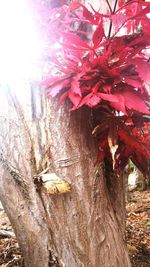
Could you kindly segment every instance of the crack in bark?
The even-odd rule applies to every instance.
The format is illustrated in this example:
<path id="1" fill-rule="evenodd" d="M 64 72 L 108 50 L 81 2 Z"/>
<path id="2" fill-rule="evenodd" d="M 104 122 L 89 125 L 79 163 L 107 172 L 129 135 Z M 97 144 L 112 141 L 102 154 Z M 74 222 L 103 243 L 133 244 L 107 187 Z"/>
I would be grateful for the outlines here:
<path id="1" fill-rule="evenodd" d="M 13 179 L 19 187 L 21 190 L 23 194 L 26 199 L 31 200 L 30 195 L 29 197 L 28 187 L 23 177 L 15 167 L 11 165 L 11 163 L 6 159 L 4 157 L 2 153 L 0 153 L 0 162 L 5 170 L 10 174 Z"/>
<path id="2" fill-rule="evenodd" d="M 82 159 L 81 160 L 81 155 L 75 155 L 73 156 L 68 157 L 60 159 L 59 159 L 55 161 L 59 168 L 68 167 L 80 162 Z M 89 154 L 91 153 L 86 153 L 88 154 L 84 155 L 85 158 L 91 155 Z"/>

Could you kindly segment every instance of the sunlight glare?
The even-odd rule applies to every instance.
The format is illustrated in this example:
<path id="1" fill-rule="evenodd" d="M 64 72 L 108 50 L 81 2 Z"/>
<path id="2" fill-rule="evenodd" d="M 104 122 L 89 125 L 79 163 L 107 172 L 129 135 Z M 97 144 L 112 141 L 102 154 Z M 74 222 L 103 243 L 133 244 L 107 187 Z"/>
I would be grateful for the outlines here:
<path id="1" fill-rule="evenodd" d="M 18 79 L 27 78 L 31 79 L 36 77 L 38 70 L 38 60 L 40 56 L 41 52 L 41 45 L 39 35 L 35 23 L 28 5 L 26 0 L 0 0 L 0 83 L 10 83 Z"/>

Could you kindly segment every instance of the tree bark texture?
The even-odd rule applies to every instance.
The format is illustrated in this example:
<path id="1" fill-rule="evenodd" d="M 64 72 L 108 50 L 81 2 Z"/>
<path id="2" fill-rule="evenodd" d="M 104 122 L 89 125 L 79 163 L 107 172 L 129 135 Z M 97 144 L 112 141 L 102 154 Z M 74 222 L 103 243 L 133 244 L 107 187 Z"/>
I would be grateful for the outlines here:
<path id="1" fill-rule="evenodd" d="M 118 178 L 102 164 L 99 166 L 95 165 L 97 150 L 97 146 L 92 135 L 92 120 L 91 111 L 87 109 L 82 109 L 75 112 L 69 112 L 64 106 L 58 109 L 57 103 L 53 101 L 48 102 L 38 93 L 33 94 L 29 92 L 28 107 L 23 108 L 16 99 L 12 97 L 13 107 L 16 111 L 17 116 L 15 120 L 20 122 L 20 135 L 15 138 L 16 132 L 13 127 L 9 128 L 11 137 L 11 144 L 4 145 L 6 141 L 6 135 L 1 137 L 1 145 L 2 149 L 0 161 L 2 168 L 0 178 L 0 198 L 4 207 L 13 226 L 25 260 L 26 267 L 45 267 L 52 266 L 51 263 L 52 258 L 56 258 L 57 266 L 72 267 L 129 267 L 130 263 L 124 239 L 124 232 L 125 226 L 124 221 L 125 215 L 124 190 L 122 177 Z M 71 187 L 71 192 L 64 194 L 57 194 L 51 195 L 44 192 L 41 187 L 37 189 L 33 178 L 45 169 L 49 172 L 53 172 L 62 179 L 70 183 Z"/>

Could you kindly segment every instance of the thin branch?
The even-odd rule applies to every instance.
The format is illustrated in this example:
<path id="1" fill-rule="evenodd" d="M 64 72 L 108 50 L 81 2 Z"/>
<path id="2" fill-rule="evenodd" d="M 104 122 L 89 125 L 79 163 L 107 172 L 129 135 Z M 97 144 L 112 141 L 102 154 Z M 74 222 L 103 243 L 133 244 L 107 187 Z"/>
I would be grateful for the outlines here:
<path id="1" fill-rule="evenodd" d="M 10 231 L 2 230 L 0 230 L 0 237 L 5 238 L 12 238 L 13 237 L 14 239 L 15 235 L 14 232 Z"/>
<path id="2" fill-rule="evenodd" d="M 108 35 L 108 39 L 110 39 L 112 27 L 112 19 L 110 22 Z"/>
<path id="3" fill-rule="evenodd" d="M 110 20 L 109 30 L 108 35 L 108 40 L 110 38 L 112 29 L 112 20 Z M 115 3 L 112 11 L 111 14 L 114 14 L 117 6 L 118 0 L 115 0 Z"/>
<path id="4" fill-rule="evenodd" d="M 108 6 L 111 14 L 113 13 L 113 11 L 109 2 L 109 0 L 106 0 Z"/>
<path id="5" fill-rule="evenodd" d="M 113 14 L 116 10 L 116 6 L 117 7 L 118 0 L 115 0 L 114 8 L 113 9 Z"/>

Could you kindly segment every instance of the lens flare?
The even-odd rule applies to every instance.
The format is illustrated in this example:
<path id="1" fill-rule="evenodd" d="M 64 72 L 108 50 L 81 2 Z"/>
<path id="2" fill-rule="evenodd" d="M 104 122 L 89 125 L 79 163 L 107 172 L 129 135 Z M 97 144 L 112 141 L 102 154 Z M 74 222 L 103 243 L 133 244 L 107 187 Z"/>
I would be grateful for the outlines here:
<path id="1" fill-rule="evenodd" d="M 38 59 L 40 58 L 41 50 L 41 44 L 40 39 L 33 15 L 26 1 L 22 0 L 1 0 L 0 3 L 0 83 L 9 83 L 17 80 L 23 78 L 29 78 L 31 79 L 36 77 L 38 69 Z"/>

